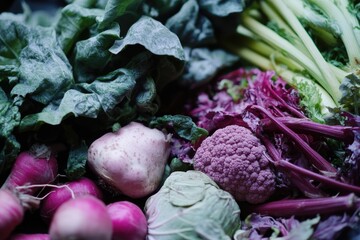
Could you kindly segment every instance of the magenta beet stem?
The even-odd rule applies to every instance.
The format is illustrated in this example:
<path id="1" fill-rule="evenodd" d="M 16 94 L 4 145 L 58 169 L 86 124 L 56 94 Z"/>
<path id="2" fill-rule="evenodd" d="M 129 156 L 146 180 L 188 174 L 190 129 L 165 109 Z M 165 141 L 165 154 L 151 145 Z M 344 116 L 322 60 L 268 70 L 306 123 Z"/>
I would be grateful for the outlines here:
<path id="1" fill-rule="evenodd" d="M 360 206 L 360 202 L 358 198 L 353 194 L 348 194 L 350 195 L 335 197 L 329 197 L 309 199 L 288 199 L 275 201 L 262 204 L 253 207 L 251 210 L 252 211 L 259 214 L 269 215 L 275 217 L 308 216 L 314 216 L 318 214 L 322 215 L 326 215 L 338 213 L 342 213 L 350 210 L 354 210 Z"/>

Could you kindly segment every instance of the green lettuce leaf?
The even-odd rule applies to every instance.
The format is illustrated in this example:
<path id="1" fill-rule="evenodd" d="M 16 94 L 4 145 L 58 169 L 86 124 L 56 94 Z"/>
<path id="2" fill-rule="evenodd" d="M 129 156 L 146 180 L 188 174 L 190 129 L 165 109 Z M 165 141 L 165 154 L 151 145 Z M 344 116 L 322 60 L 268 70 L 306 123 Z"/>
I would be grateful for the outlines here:
<path id="1" fill-rule="evenodd" d="M 73 82 L 71 66 L 62 50 L 58 45 L 55 33 L 51 28 L 29 26 L 17 21 L 7 20 L 0 16 L 0 40 L 2 44 L 0 44 L 0 61 L 4 63 L 0 68 L 0 76 L 5 79 L 11 82 L 14 86 L 11 91 L 11 96 L 16 96 L 27 97 L 35 101 L 45 105 L 61 94 L 66 91 Z"/>
<path id="2" fill-rule="evenodd" d="M 196 141 L 200 138 L 202 137 L 206 137 L 208 134 L 207 130 L 204 129 L 197 126 L 193 121 L 191 117 L 183 115 L 162 115 L 164 116 L 154 118 L 150 123 L 150 127 L 164 128 L 172 128 L 180 137 L 190 141 Z"/>
<path id="3" fill-rule="evenodd" d="M 86 172 L 86 167 L 88 148 L 84 141 L 83 143 L 82 141 L 81 145 L 70 150 L 67 162 L 67 167 L 65 171 L 68 178 L 71 179 L 77 179 L 83 176 Z"/>
<path id="4" fill-rule="evenodd" d="M 100 17 L 104 15 L 104 10 L 100 9 L 83 7 L 75 3 L 66 6 L 62 9 L 60 17 L 55 27 L 59 42 L 63 50 L 67 54 L 73 46 L 80 38 L 81 34 L 88 28 L 96 23 L 96 17 Z"/>
<path id="5" fill-rule="evenodd" d="M 179 12 L 178 12 L 172 16 L 166 21 L 165 26 L 168 28 L 178 36 L 183 44 L 187 46 L 199 46 L 207 44 L 211 44 L 216 42 L 213 28 L 212 24 L 208 18 L 200 13 L 198 2 L 194 0 L 190 0 L 183 4 Z"/>
<path id="6" fill-rule="evenodd" d="M 139 44 L 152 53 L 156 55 L 164 55 L 171 56 L 184 62 L 185 58 L 182 46 L 178 38 L 175 34 L 171 32 L 162 24 L 158 21 L 146 16 L 142 16 L 136 23 L 131 26 L 123 40 L 116 41 L 110 50 L 114 54 L 118 54 L 127 47 L 133 45 Z"/>
<path id="7" fill-rule="evenodd" d="M 108 26 L 114 22 L 117 18 L 122 16 L 129 12 L 135 13 L 137 9 L 142 1 L 143 0 L 108 0 L 107 4 L 106 4 L 104 16 L 99 24 L 99 28 L 102 29 L 106 28 Z"/>
<path id="8" fill-rule="evenodd" d="M 21 117 L 17 101 L 13 101 L 10 99 L 8 97 L 1 87 L 0 88 L 0 139 L 0 175 L 3 170 L 8 170 L 15 159 L 20 150 L 20 145 L 13 134 L 14 129 L 19 125 Z"/>
<path id="9" fill-rule="evenodd" d="M 199 4 L 202 10 L 206 11 L 211 14 L 215 16 L 224 17 L 229 15 L 233 13 L 239 13 L 243 11 L 247 0 L 225 0 L 227 1 L 219 0 L 198 0 Z"/>
<path id="10" fill-rule="evenodd" d="M 114 23 L 109 29 L 105 30 L 94 36 L 76 43 L 74 51 L 74 72 L 75 78 L 77 82 L 90 82 L 94 80 L 96 76 L 102 73 L 107 64 L 111 61 L 112 55 L 108 50 L 113 44 L 115 40 L 120 39 L 120 28 L 118 24 Z"/>

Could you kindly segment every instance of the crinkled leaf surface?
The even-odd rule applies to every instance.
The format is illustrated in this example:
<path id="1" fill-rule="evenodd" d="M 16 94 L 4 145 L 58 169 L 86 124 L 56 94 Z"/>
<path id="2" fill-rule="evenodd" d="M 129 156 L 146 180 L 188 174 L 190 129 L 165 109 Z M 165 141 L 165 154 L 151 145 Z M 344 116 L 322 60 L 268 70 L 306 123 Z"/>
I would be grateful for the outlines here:
<path id="1" fill-rule="evenodd" d="M 118 24 L 114 23 L 111 28 L 103 31 L 96 35 L 84 40 L 78 41 L 75 46 L 74 53 L 74 74 L 77 82 L 88 82 L 93 81 L 95 77 L 99 75 L 106 66 L 111 60 L 112 54 L 108 50 L 113 44 L 115 40 L 120 39 L 120 28 Z"/>
<path id="2" fill-rule="evenodd" d="M 185 60 L 185 58 L 182 46 L 177 36 L 173 33 L 168 30 L 164 25 L 157 21 L 149 17 L 143 16 L 136 23 L 131 26 L 123 40 L 116 42 L 110 50 L 113 54 L 117 54 L 121 52 L 127 46 L 139 44 L 146 48 L 147 50 L 156 55 L 166 55 L 174 57 L 180 60 Z"/>
<path id="3" fill-rule="evenodd" d="M 239 13 L 243 11 L 245 7 L 246 1 L 244 0 L 225 0 L 227 1 L 221 0 L 198 0 L 199 4 L 201 8 L 211 14 L 216 16 L 223 17 L 227 16 L 230 14 L 235 13 Z"/>
<path id="4" fill-rule="evenodd" d="M 192 87 L 197 87 L 203 85 L 207 83 L 221 70 L 234 64 L 234 63 L 240 59 L 236 56 L 225 51 L 221 49 L 196 48 L 195 48 L 184 47 L 187 62 L 186 63 L 184 73 L 181 77 L 180 83 L 183 85 L 189 85 Z"/>
<path id="5" fill-rule="evenodd" d="M 195 141 L 201 138 L 201 137 L 205 137 L 209 134 L 208 133 L 205 129 L 198 127 L 193 121 L 191 117 L 183 115 L 164 115 L 154 119 L 150 122 L 150 126 L 160 128 L 170 128 L 174 130 L 180 137 L 190 141 Z"/>
<path id="6" fill-rule="evenodd" d="M 73 46 L 79 39 L 80 36 L 87 28 L 96 23 L 96 17 L 102 16 L 104 14 L 104 10 L 100 9 L 92 8 L 87 8 L 75 3 L 66 6 L 62 9 L 60 18 L 57 23 L 55 27 L 59 42 L 61 46 L 65 53 L 68 53 Z"/>
<path id="7" fill-rule="evenodd" d="M 106 5 L 105 8 L 105 12 L 103 17 L 99 24 L 99 29 L 103 29 L 110 25 L 111 24 L 119 17 L 130 11 L 136 12 L 136 10 L 142 1 L 143 0 L 108 0 Z"/>
<path id="8" fill-rule="evenodd" d="M 1 36 L 0 53 L 1 61 L 9 60 L 5 66 L 0 67 L 0 73 L 4 78 L 11 79 L 15 85 L 10 92 L 12 96 L 28 97 L 38 102 L 46 105 L 56 97 L 66 91 L 73 82 L 71 67 L 65 55 L 57 43 L 55 32 L 50 28 L 28 26 L 20 22 L 16 21 L 7 20 L 0 16 L 0 30 Z"/>
<path id="9" fill-rule="evenodd" d="M 178 36 L 183 44 L 187 46 L 197 46 L 206 44 L 215 43 L 215 36 L 212 24 L 208 18 L 199 12 L 199 7 L 197 1 L 193 0 L 190 0 L 183 4 L 179 12 L 178 12 L 168 19 L 165 24 L 168 28 Z"/>
<path id="10" fill-rule="evenodd" d="M 21 116 L 17 104 L 7 97 L 5 92 L 0 87 L 0 144 L 1 148 L 0 155 L 0 174 L 3 169 L 9 169 L 13 160 L 14 160 L 20 150 L 20 145 L 13 134 L 13 130 L 19 125 Z"/>

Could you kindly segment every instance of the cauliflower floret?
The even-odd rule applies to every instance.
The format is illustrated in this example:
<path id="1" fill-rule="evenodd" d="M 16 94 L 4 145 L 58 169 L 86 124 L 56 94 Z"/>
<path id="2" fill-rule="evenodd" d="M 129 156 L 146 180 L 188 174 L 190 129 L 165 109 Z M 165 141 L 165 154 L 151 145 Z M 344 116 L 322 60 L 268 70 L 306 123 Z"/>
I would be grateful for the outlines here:
<path id="1" fill-rule="evenodd" d="M 261 203 L 267 200 L 273 193 L 275 189 L 275 175 L 270 168 L 269 162 L 264 154 L 266 149 L 261 143 L 259 139 L 248 129 L 244 127 L 235 125 L 231 125 L 216 131 L 210 136 L 205 139 L 197 150 L 194 157 L 194 169 L 201 171 L 209 176 L 223 189 L 232 194 L 237 201 L 246 201 L 253 204 Z"/>

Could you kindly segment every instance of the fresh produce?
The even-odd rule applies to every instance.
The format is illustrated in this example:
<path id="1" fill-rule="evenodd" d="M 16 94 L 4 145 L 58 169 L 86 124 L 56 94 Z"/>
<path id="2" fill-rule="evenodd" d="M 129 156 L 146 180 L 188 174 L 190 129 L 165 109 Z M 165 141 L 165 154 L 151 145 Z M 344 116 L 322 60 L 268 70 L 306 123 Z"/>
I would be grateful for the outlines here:
<path id="1" fill-rule="evenodd" d="M 135 119 L 153 117 L 158 111 L 160 103 L 158 97 L 162 89 L 177 78 L 184 69 L 185 57 L 179 38 L 160 22 L 144 14 L 141 1 L 112 1 L 107 4 L 96 1 L 74 1 L 59 10 L 59 16 L 44 18 L 45 26 L 35 18 L 35 14 L 28 17 L 29 11 L 19 14 L 4 13 L 0 15 L 0 35 L 3 36 L 0 46 L 1 76 L 0 86 L 1 108 L 1 151 L 0 170 L 5 171 L 11 167 L 21 148 L 26 148 L 26 144 L 33 143 L 35 138 L 40 141 L 52 143 L 58 139 L 68 147 L 70 152 L 77 149 L 83 142 L 87 143 L 108 131 L 115 124 L 126 124 Z M 84 173 L 85 169 L 84 158 L 79 159 L 70 154 L 66 174 L 75 178 Z"/>
<path id="2" fill-rule="evenodd" d="M 46 222 L 50 222 L 54 214 L 61 205 L 67 201 L 81 196 L 87 195 L 91 195 L 101 200 L 103 197 L 102 191 L 100 189 L 90 178 L 82 177 L 82 178 L 58 185 L 55 189 L 50 187 L 51 190 L 41 202 L 40 211 L 41 216 Z"/>
<path id="3" fill-rule="evenodd" d="M 152 193 L 159 187 L 169 155 L 170 151 L 169 136 L 158 130 L 147 127 L 140 123 L 132 122 L 121 128 L 116 132 L 107 133 L 92 143 L 88 152 L 88 163 L 94 172 L 107 183 L 121 193 L 133 198 L 139 198 L 144 197 Z"/>
<path id="4" fill-rule="evenodd" d="M 10 236 L 9 240 L 50 240 L 50 236 L 47 234 L 43 234 L 41 233 L 37 234 L 33 233 L 35 234 L 17 234 Z"/>
<path id="5" fill-rule="evenodd" d="M 28 151 L 21 152 L 18 156 L 12 168 L 10 173 L 1 188 L 3 189 L 18 190 L 24 193 L 31 195 L 35 194 L 39 189 L 37 188 L 33 188 L 32 185 L 43 184 L 47 184 L 53 182 L 57 176 L 58 172 L 58 165 L 57 160 L 54 154 L 47 146 L 41 145 L 33 145 L 33 147 Z"/>
<path id="6" fill-rule="evenodd" d="M 359 75 L 360 38 L 358 8 L 358 2 L 351 0 L 330 1 L 320 0 L 303 0 L 299 1 L 285 0 L 261 0 L 256 2 L 240 15 L 241 21 L 235 34 L 224 41 L 224 47 L 231 49 L 246 61 L 265 70 L 273 70 L 301 93 L 305 110 L 311 118 L 318 121 L 323 121 L 323 116 L 328 113 L 327 107 L 333 108 L 340 107 L 356 114 L 359 113 L 358 99 L 360 94 Z"/>
<path id="7" fill-rule="evenodd" d="M 255 204 L 264 202 L 272 195 L 275 190 L 275 175 L 272 171 L 269 161 L 265 154 L 266 148 L 261 143 L 259 139 L 248 129 L 244 127 L 236 125 L 230 125 L 223 128 L 218 129 L 210 136 L 205 139 L 197 150 L 194 156 L 194 169 L 204 172 L 209 176 L 223 189 L 232 194 L 237 201 L 246 201 Z"/>
<path id="8" fill-rule="evenodd" d="M 195 101 L 187 105 L 187 111 L 196 121 L 198 125 L 208 130 L 210 134 L 200 145 L 192 144 L 193 150 L 187 152 L 187 157 L 182 153 L 177 156 L 187 162 L 190 154 L 194 154 L 194 165 L 196 169 L 196 155 L 198 150 L 202 154 L 201 144 L 218 131 L 234 125 L 240 128 L 246 128 L 259 138 L 267 151 L 263 152 L 270 162 L 270 166 L 276 177 L 276 188 L 271 197 L 263 203 L 257 204 L 247 204 L 239 202 L 245 214 L 257 213 L 264 216 L 268 215 L 284 219 L 291 217 L 315 217 L 318 213 L 321 217 L 315 224 L 307 225 L 311 236 L 318 223 L 327 216 L 348 212 L 352 213 L 359 208 L 359 201 L 357 195 L 359 191 L 358 178 L 356 173 L 359 160 L 357 147 L 359 130 L 358 117 L 342 111 L 338 114 L 347 118 L 341 124 L 335 120 L 335 125 L 330 125 L 317 123 L 307 118 L 300 105 L 300 97 L 295 88 L 289 87 L 287 83 L 270 71 L 263 72 L 257 69 L 249 69 L 241 68 L 219 77 L 210 85 L 206 86 L 198 91 Z M 223 155 L 225 154 L 224 146 L 213 144 L 211 150 L 222 149 Z M 208 163 L 203 169 L 211 175 L 212 164 Z M 220 186 L 225 189 L 232 182 L 228 181 L 226 185 Z M 227 132 L 230 137 L 235 130 Z M 344 151 L 343 155 L 337 155 L 340 151 Z M 299 206 L 307 206 L 305 211 Z M 356 225 L 348 225 L 354 230 Z M 287 232 L 282 237 L 291 234 Z M 344 227 L 337 230 L 344 231 Z M 203 154 L 209 158 L 209 154 Z"/>
<path id="9" fill-rule="evenodd" d="M 135 204 L 131 202 L 127 201 L 116 201 L 118 202 L 113 202 L 107 205 L 107 210 L 110 217 L 112 221 L 113 231 L 112 240 L 142 240 L 146 239 L 147 231 L 147 221 L 145 216 L 141 208 Z"/>
<path id="10" fill-rule="evenodd" d="M 112 223 L 105 206 L 103 202 L 95 197 L 90 195 L 84 195 L 70 200 L 61 205 L 55 213 L 50 226 L 49 231 L 50 239 L 56 240 L 69 239 L 98 239 L 111 240 L 112 234 Z"/>
<path id="11" fill-rule="evenodd" d="M 350 194 L 346 196 L 341 196 L 329 198 L 298 199 L 284 199 L 276 201 L 270 202 L 257 206 L 250 207 L 252 212 L 258 213 L 264 215 L 269 215 L 275 217 L 310 216 L 314 216 L 314 213 L 321 215 L 328 215 L 344 211 L 354 211 L 360 207 L 360 199 L 353 194 Z"/>
<path id="12" fill-rule="evenodd" d="M 13 230 L 22 222 L 24 215 L 24 209 L 19 198 L 12 192 L 10 190 L 4 189 L 0 189 L 0 233 L 1 231 L 0 239 L 2 240 L 6 240 L 10 235 Z"/>
<path id="13" fill-rule="evenodd" d="M 238 205 L 232 196 L 227 192 L 220 189 L 215 182 L 205 174 L 199 171 L 190 170 L 186 172 L 179 171 L 173 173 L 168 177 L 159 191 L 147 199 L 145 206 L 145 211 L 148 223 L 148 232 L 147 239 L 151 240 L 155 239 L 160 240 L 170 239 L 174 240 L 183 239 L 229 239 L 240 226 L 240 210 Z"/>
<path id="14" fill-rule="evenodd" d="M 6 240 L 13 238 L 78 239 L 225 239 L 244 240 L 273 239 L 318 240 L 357 239 L 360 235 L 360 118 L 359 114 L 360 82 L 360 4 L 358 0 L 212 0 L 158 0 L 59 0 L 59 5 L 46 12 L 34 11 L 32 1 L 22 3 L 16 13 L 0 12 L 0 192 L 5 191 L 8 196 L 0 200 L 0 210 L 7 210 L 10 203 L 19 210 L 16 221 L 7 221 L 11 214 L 0 214 L 0 240 L 2 236 L 1 223 L 6 227 Z M 33 159 L 43 164 L 23 164 L 22 159 Z M 48 146 L 34 154 L 29 154 L 34 146 Z M 53 5 L 55 1 L 49 1 L 46 6 Z"/>

